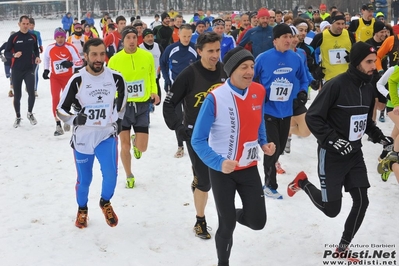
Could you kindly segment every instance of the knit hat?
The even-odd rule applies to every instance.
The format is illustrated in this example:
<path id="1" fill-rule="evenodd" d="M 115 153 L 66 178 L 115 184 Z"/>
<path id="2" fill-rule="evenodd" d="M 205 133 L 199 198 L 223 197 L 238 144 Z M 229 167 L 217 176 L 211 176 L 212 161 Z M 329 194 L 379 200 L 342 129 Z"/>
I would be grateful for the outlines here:
<path id="1" fill-rule="evenodd" d="M 332 25 L 327 21 L 322 21 L 320 24 L 320 29 L 321 33 L 326 27 L 328 27 Z"/>
<path id="2" fill-rule="evenodd" d="M 161 14 L 161 20 L 162 22 L 165 18 L 169 17 L 170 18 L 169 14 L 165 12 Z"/>
<path id="3" fill-rule="evenodd" d="M 376 49 L 371 45 L 360 41 L 360 42 L 355 43 L 352 47 L 349 56 L 350 60 L 350 64 L 351 64 L 356 67 L 365 59 L 368 55 L 373 53 L 376 54 Z"/>
<path id="4" fill-rule="evenodd" d="M 75 25 L 74 23 L 74 28 L 77 29 L 78 28 L 82 28 L 82 25 L 80 23 L 76 23 Z"/>
<path id="5" fill-rule="evenodd" d="M 123 42 L 125 37 L 126 37 L 127 34 L 132 33 L 136 34 L 137 37 L 138 33 L 138 32 L 135 27 L 131 26 L 126 26 L 122 31 L 121 36 L 122 34 L 122 42 Z"/>
<path id="6" fill-rule="evenodd" d="M 374 33 L 374 34 L 380 32 L 382 30 L 386 29 L 385 23 L 381 21 L 377 20 L 376 20 L 373 27 Z"/>
<path id="7" fill-rule="evenodd" d="M 255 12 L 251 12 L 249 15 L 249 18 L 252 19 L 252 17 L 257 17 L 258 12 L 257 11 L 253 11 Z"/>
<path id="8" fill-rule="evenodd" d="M 263 17 L 267 16 L 265 17 L 270 17 L 270 15 L 268 11 L 268 9 L 264 8 L 260 8 L 262 9 L 259 9 L 257 16 L 257 18 Z"/>
<path id="9" fill-rule="evenodd" d="M 299 32 L 297 28 L 294 26 L 292 25 L 288 26 L 291 28 L 292 34 L 294 36 L 299 34 Z"/>
<path id="10" fill-rule="evenodd" d="M 54 34 L 54 39 L 55 39 L 60 36 L 66 38 L 66 33 L 64 29 L 63 31 L 63 29 L 59 27 L 55 29 Z"/>
<path id="11" fill-rule="evenodd" d="M 287 33 L 292 34 L 291 28 L 286 24 L 282 23 L 284 24 L 279 24 L 274 27 L 273 28 L 273 33 L 274 39 L 280 38 L 282 35 L 287 34 Z"/>
<path id="12" fill-rule="evenodd" d="M 148 35 L 151 34 L 153 35 L 154 34 L 152 30 L 147 28 L 148 29 L 144 29 L 142 35 L 143 38 Z"/>
<path id="13" fill-rule="evenodd" d="M 196 22 L 196 26 L 200 25 L 201 24 L 205 26 L 206 26 L 205 21 L 201 20 L 200 20 Z"/>
<path id="14" fill-rule="evenodd" d="M 325 4 L 320 4 L 320 5 L 319 9 L 322 10 L 326 10 L 327 8 Z"/>
<path id="15" fill-rule="evenodd" d="M 254 61 L 254 58 L 252 54 L 247 50 L 240 46 L 238 46 L 226 53 L 223 59 L 225 73 L 227 74 L 229 78 L 233 72 L 240 66 L 240 64 L 248 60 L 250 60 Z"/>

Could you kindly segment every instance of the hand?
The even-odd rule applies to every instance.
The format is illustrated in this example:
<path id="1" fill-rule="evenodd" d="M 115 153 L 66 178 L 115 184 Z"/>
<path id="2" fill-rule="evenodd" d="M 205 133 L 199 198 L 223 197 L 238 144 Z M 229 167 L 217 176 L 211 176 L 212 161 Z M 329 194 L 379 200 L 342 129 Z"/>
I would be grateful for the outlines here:
<path id="1" fill-rule="evenodd" d="M 43 53 L 43 46 L 39 46 L 39 49 L 40 53 Z"/>
<path id="2" fill-rule="evenodd" d="M 38 65 L 42 62 L 41 61 L 40 57 L 36 57 L 35 62 L 36 65 Z"/>
<path id="3" fill-rule="evenodd" d="M 60 65 L 64 68 L 71 68 L 73 66 L 73 62 L 67 60 L 60 63 Z"/>
<path id="4" fill-rule="evenodd" d="M 393 146 L 394 142 L 393 138 L 389 136 L 382 136 L 379 142 L 379 143 L 383 145 L 383 150 L 386 151 L 391 151 L 393 150 Z"/>
<path id="5" fill-rule="evenodd" d="M 229 160 L 227 159 L 222 162 L 222 171 L 224 174 L 228 174 L 234 171 L 235 168 L 238 164 L 238 162 L 233 160 Z"/>
<path id="6" fill-rule="evenodd" d="M 176 127 L 176 131 L 178 135 L 182 141 L 189 141 L 191 138 L 192 133 L 190 129 L 186 128 L 184 125 L 180 125 L 177 129 Z"/>
<path id="7" fill-rule="evenodd" d="M 320 82 L 321 84 L 320 80 L 315 80 L 317 79 L 313 80 L 311 80 L 313 81 L 309 84 L 312 89 L 317 91 L 320 87 Z"/>
<path id="8" fill-rule="evenodd" d="M 271 156 L 275 153 L 276 149 L 276 145 L 272 142 L 265 144 L 261 147 L 263 152 L 265 152 L 263 153 L 269 156 Z"/>
<path id="9" fill-rule="evenodd" d="M 83 108 L 82 109 L 79 113 L 78 113 L 73 121 L 73 123 L 76 127 L 77 124 L 78 126 L 85 125 L 85 124 L 87 120 L 87 115 L 83 112 L 85 111 L 85 107 Z"/>
<path id="10" fill-rule="evenodd" d="M 15 53 L 14 54 L 14 58 L 20 58 L 18 57 L 22 56 L 22 52 L 20 51 Z"/>
<path id="11" fill-rule="evenodd" d="M 49 75 L 50 71 L 47 69 L 45 69 L 42 75 L 43 79 L 46 79 L 44 80 L 49 79 Z"/>
<path id="12" fill-rule="evenodd" d="M 7 62 L 7 60 L 3 54 L 1 54 L 0 57 L 2 62 Z"/>
<path id="13" fill-rule="evenodd" d="M 305 105 L 307 102 L 307 93 L 304 91 L 300 91 L 299 93 L 298 91 L 297 97 L 298 101 L 300 104 Z"/>
<path id="14" fill-rule="evenodd" d="M 160 99 L 158 95 L 154 93 L 151 93 L 151 97 L 153 104 L 157 105 L 158 104 L 160 103 Z"/>
<path id="15" fill-rule="evenodd" d="M 349 52 L 345 50 L 346 54 L 346 56 L 344 58 L 348 64 L 350 61 L 350 53 Z"/>
<path id="16" fill-rule="evenodd" d="M 352 150 L 353 149 L 349 141 L 348 141 L 344 139 L 338 139 L 334 142 L 330 142 L 330 143 L 341 155 L 345 155 L 349 154 Z"/>

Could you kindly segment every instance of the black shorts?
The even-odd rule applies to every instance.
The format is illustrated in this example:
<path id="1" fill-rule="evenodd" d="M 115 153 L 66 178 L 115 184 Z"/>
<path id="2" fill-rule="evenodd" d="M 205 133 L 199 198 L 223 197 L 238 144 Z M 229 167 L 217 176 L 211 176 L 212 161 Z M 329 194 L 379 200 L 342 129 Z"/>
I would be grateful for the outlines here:
<path id="1" fill-rule="evenodd" d="M 136 132 L 147 133 L 148 133 L 149 121 L 149 102 L 128 102 L 126 105 L 126 109 L 124 117 L 122 121 L 122 130 L 130 130 L 132 126 Z"/>
<path id="2" fill-rule="evenodd" d="M 371 186 L 368 180 L 367 171 L 363 156 L 362 149 L 347 155 L 342 155 L 337 152 L 328 151 L 318 146 L 318 173 L 321 185 L 322 201 L 325 202 L 330 202 L 342 199 L 342 187 L 344 187 L 346 192 L 347 192 L 353 188 L 367 188 Z"/>
<path id="3" fill-rule="evenodd" d="M 193 149 L 190 141 L 186 141 L 186 144 L 188 152 L 192 165 L 194 177 L 194 179 L 196 178 L 197 179 L 197 183 L 195 187 L 201 191 L 205 192 L 209 191 L 211 187 L 209 175 L 209 168 L 202 161 Z"/>
<path id="4" fill-rule="evenodd" d="M 297 99 L 294 99 L 293 102 L 293 116 L 297 116 L 307 112 L 307 109 L 305 105 L 301 104 L 299 104 Z"/>

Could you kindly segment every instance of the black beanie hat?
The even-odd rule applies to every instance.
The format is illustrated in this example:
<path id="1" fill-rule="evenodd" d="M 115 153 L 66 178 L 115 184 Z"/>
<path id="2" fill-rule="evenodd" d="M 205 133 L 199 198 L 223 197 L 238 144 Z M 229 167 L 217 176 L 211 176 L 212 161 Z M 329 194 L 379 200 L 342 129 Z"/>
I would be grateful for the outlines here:
<path id="1" fill-rule="evenodd" d="M 275 39 L 280 37 L 285 34 L 289 33 L 292 34 L 291 27 L 290 29 L 289 25 L 282 23 L 283 24 L 279 24 L 273 27 L 273 38 Z"/>
<path id="2" fill-rule="evenodd" d="M 152 30 L 147 28 L 148 29 L 144 29 L 142 34 L 143 38 L 148 35 L 151 34 L 153 35 L 154 34 Z"/>
<path id="3" fill-rule="evenodd" d="M 165 12 L 161 14 L 161 21 L 162 21 L 167 17 L 171 18 L 170 17 L 169 14 Z"/>
<path id="4" fill-rule="evenodd" d="M 238 46 L 226 53 L 223 59 L 225 73 L 227 74 L 229 78 L 234 71 L 234 70 L 238 68 L 240 64 L 244 62 L 245 61 L 250 60 L 254 61 L 254 57 L 253 57 L 252 53 L 240 46 Z"/>
<path id="5" fill-rule="evenodd" d="M 385 23 L 381 21 L 377 20 L 375 20 L 373 28 L 374 34 L 379 32 L 380 31 L 384 29 L 386 29 Z"/>
<path id="6" fill-rule="evenodd" d="M 123 29 L 121 33 L 122 37 L 122 42 L 123 42 L 125 37 L 126 37 L 127 34 L 132 33 L 136 34 L 138 37 L 138 32 L 136 28 L 133 26 L 127 26 L 124 28 Z"/>
<path id="7" fill-rule="evenodd" d="M 360 42 L 355 43 L 352 47 L 349 56 L 350 60 L 350 64 L 351 64 L 356 67 L 365 59 L 368 55 L 373 53 L 376 54 L 376 49 L 371 45 L 360 41 Z"/>

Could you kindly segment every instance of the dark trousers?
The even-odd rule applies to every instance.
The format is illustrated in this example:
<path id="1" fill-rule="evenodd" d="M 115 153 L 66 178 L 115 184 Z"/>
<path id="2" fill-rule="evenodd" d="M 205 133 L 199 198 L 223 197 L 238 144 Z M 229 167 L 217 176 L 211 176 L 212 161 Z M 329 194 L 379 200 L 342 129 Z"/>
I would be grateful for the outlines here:
<path id="1" fill-rule="evenodd" d="M 274 155 L 270 156 L 264 155 L 264 161 L 263 161 L 265 177 L 265 185 L 271 187 L 273 190 L 278 188 L 276 177 L 276 172 L 275 163 L 278 161 L 279 157 L 284 150 L 289 134 L 291 117 L 281 118 L 276 118 L 266 114 L 264 116 L 266 129 L 267 139 L 269 143 L 272 142 L 276 145 L 276 150 Z"/>
<path id="2" fill-rule="evenodd" d="M 261 181 L 257 166 L 254 166 L 243 170 L 235 171 L 229 174 L 224 173 L 209 169 L 211 183 L 218 214 L 219 226 L 215 238 L 217 252 L 219 263 L 218 265 L 228 265 L 233 240 L 232 236 L 236 225 L 236 221 L 254 230 L 261 230 L 265 226 L 266 220 L 266 210 Z M 235 196 L 237 190 L 243 204 L 242 209 L 236 209 L 235 204 Z"/>
<path id="3" fill-rule="evenodd" d="M 28 99 L 28 112 L 32 112 L 34 106 L 35 100 L 35 74 L 34 72 L 35 70 L 32 66 L 32 69 L 28 70 L 24 70 L 22 71 L 15 68 L 12 69 L 12 73 L 11 77 L 14 91 L 14 100 L 13 98 L 15 112 L 17 117 L 20 117 L 20 102 L 22 95 L 22 84 L 24 80 L 25 82 L 27 91 L 29 96 Z"/>

